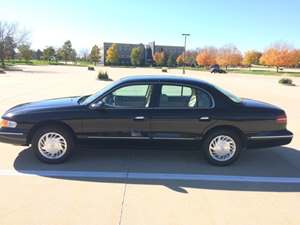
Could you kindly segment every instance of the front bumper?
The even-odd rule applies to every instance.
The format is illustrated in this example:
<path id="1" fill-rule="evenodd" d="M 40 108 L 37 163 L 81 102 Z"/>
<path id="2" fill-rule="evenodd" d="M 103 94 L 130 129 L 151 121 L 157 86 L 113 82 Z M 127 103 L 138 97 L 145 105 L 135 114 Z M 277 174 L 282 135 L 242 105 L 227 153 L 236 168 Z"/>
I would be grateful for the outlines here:
<path id="1" fill-rule="evenodd" d="M 256 133 L 248 136 L 247 141 L 247 147 L 250 148 L 251 148 L 272 147 L 277 146 L 289 144 L 292 141 L 293 137 L 293 133 L 287 130 L 279 130 L 281 131 L 276 131 L 264 132 Z"/>
<path id="2" fill-rule="evenodd" d="M 0 128 L 0 142 L 12 144 L 16 145 L 20 145 L 24 146 L 27 145 L 27 140 L 26 136 L 23 132 L 13 129 L 8 129 Z"/>

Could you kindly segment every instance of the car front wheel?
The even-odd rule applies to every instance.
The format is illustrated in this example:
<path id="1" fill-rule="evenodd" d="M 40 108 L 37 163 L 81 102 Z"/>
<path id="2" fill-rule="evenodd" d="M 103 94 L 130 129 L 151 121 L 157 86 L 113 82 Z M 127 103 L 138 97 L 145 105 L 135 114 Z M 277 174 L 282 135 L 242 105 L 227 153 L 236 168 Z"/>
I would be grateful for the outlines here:
<path id="1" fill-rule="evenodd" d="M 230 130 L 221 130 L 213 132 L 206 137 L 203 144 L 205 156 L 209 163 L 220 166 L 223 166 L 228 165 L 234 162 L 238 157 L 241 150 L 241 141 L 239 135 L 238 135 L 234 132 Z"/>
<path id="2" fill-rule="evenodd" d="M 61 163 L 67 160 L 71 153 L 74 147 L 74 139 L 71 133 L 65 129 L 59 126 L 52 126 L 48 127 L 45 127 L 38 130 L 35 133 L 32 140 L 32 148 L 36 155 L 38 159 L 44 162 L 49 163 Z"/>

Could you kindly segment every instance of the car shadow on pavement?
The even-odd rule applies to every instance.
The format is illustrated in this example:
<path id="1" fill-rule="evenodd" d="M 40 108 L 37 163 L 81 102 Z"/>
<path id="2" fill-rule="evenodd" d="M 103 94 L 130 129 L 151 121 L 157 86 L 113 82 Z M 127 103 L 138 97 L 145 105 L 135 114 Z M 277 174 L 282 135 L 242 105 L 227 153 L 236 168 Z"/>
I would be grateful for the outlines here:
<path id="1" fill-rule="evenodd" d="M 187 188 L 236 191 L 287 192 L 300 192 L 300 183 L 284 183 L 280 182 L 268 183 L 264 182 L 228 181 L 216 181 L 180 179 L 145 179 L 142 177 L 133 179 L 126 177 L 117 178 L 105 177 L 85 177 L 84 173 L 95 172 L 151 174 L 171 174 L 219 176 L 260 177 L 300 178 L 300 150 L 288 147 L 281 147 L 258 149 L 252 149 L 244 150 L 237 162 L 229 166 L 223 167 L 218 167 L 210 165 L 206 162 L 201 152 L 195 150 L 194 146 L 186 145 L 173 145 L 171 150 L 170 145 L 150 146 L 145 147 L 137 146 L 132 147 L 131 146 L 102 146 L 101 149 L 89 146 L 81 147 L 78 149 L 70 160 L 62 164 L 48 165 L 37 160 L 30 148 L 25 149 L 20 152 L 14 163 L 14 168 L 21 173 L 50 177 L 54 179 L 59 179 L 83 181 L 96 182 L 138 184 L 159 185 L 163 185 L 175 191 L 183 193 L 187 193 Z M 82 173 L 82 177 L 57 176 L 47 176 L 47 171 L 60 171 L 65 172 L 76 171 Z"/>

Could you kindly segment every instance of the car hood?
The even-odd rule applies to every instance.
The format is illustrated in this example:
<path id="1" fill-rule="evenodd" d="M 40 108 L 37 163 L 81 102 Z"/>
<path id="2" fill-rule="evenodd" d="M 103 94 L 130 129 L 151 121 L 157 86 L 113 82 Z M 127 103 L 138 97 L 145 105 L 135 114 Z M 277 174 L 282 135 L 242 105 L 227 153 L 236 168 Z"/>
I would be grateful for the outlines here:
<path id="1" fill-rule="evenodd" d="M 62 98 L 50 99 L 41 101 L 33 102 L 26 103 L 15 106 L 7 111 L 4 115 L 4 117 L 11 117 L 11 116 L 23 113 L 34 112 L 49 111 L 53 111 L 62 110 L 79 106 L 78 100 L 81 97 L 77 96 L 75 97 L 70 97 Z"/>
<path id="2" fill-rule="evenodd" d="M 260 110 L 269 110 L 282 111 L 283 113 L 283 110 L 278 107 L 271 104 L 259 101 L 256 100 L 243 98 L 241 103 L 244 104 L 242 105 L 248 108 Z"/>

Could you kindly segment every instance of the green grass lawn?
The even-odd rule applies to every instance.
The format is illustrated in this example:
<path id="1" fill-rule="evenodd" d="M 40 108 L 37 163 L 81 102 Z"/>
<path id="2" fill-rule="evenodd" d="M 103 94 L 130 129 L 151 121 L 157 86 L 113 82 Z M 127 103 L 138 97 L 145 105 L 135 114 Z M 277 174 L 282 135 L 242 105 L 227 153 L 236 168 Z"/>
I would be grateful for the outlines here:
<path id="1" fill-rule="evenodd" d="M 278 71 L 280 72 L 273 71 L 267 68 L 263 69 L 255 69 L 255 67 L 251 69 L 251 70 L 247 68 L 243 69 L 244 68 L 231 68 L 227 70 L 227 72 L 232 73 L 248 74 L 257 75 L 265 75 L 282 76 L 289 76 L 300 77 L 300 70 L 296 72 L 286 71 Z M 186 70 L 201 71 L 205 71 L 209 72 L 208 70 L 202 67 L 186 67 Z M 177 67 L 180 69 L 182 69 L 182 67 Z"/>
<path id="2" fill-rule="evenodd" d="M 283 71 L 275 72 L 277 71 L 263 70 L 259 70 L 251 69 L 253 70 L 243 69 L 228 69 L 228 72 L 233 73 L 249 74 L 258 75 L 265 75 L 282 76 L 289 76 L 300 77 L 300 71 L 298 72 Z"/>
<path id="3" fill-rule="evenodd" d="M 28 62 L 21 60 L 10 60 L 5 62 L 6 66 L 23 65 L 59 65 L 76 66 L 81 66 L 86 67 L 91 66 L 93 65 L 89 62 L 83 61 L 77 61 L 76 63 L 72 64 L 66 64 L 62 62 L 49 61 L 45 60 L 31 60 Z"/>

